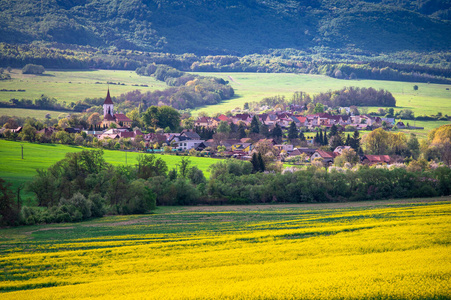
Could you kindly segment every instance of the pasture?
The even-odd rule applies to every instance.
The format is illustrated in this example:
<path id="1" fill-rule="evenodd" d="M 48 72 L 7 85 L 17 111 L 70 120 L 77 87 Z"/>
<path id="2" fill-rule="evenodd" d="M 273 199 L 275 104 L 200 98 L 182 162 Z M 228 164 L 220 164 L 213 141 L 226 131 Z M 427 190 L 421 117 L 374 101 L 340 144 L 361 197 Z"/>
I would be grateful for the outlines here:
<path id="1" fill-rule="evenodd" d="M 108 87 L 107 82 L 113 82 L 117 84 L 110 84 L 111 97 L 118 96 L 124 93 L 138 89 L 143 92 L 167 88 L 165 83 L 156 80 L 152 77 L 139 76 L 133 71 L 97 70 L 74 71 L 52 70 L 47 70 L 42 76 L 22 74 L 20 70 L 14 68 L 11 76 L 13 80 L 4 81 L 0 81 L 0 89 L 15 90 L 22 89 L 26 92 L 10 92 L 0 91 L 0 101 L 8 101 L 12 98 L 20 99 L 24 98 L 33 100 L 38 98 L 43 94 L 55 98 L 60 102 L 70 103 L 84 100 L 86 98 L 92 98 L 105 97 Z M 134 86 L 132 85 L 148 85 L 148 87 Z"/>
<path id="2" fill-rule="evenodd" d="M 110 216 L 81 223 L 41 225 L 4 229 L 0 229 L 0 292 L 3 299 L 126 299 L 391 299 L 448 299 L 451 294 L 450 225 L 451 197 L 432 199 L 414 199 L 348 203 L 202 207 L 159 207 L 153 215 Z"/>
<path id="3" fill-rule="evenodd" d="M 93 148 L 55 144 L 39 144 L 15 142 L 11 141 L 0 140 L 0 177 L 13 184 L 13 188 L 31 180 L 36 173 L 36 169 L 46 169 L 58 161 L 64 158 L 66 153 L 71 152 L 77 152 L 86 149 L 93 150 Z M 104 150 L 104 156 L 105 161 L 114 165 L 130 165 L 137 164 L 136 157 L 142 153 L 135 152 L 128 152 L 108 150 Z M 208 179 L 209 175 L 208 167 L 219 160 L 205 157 L 190 157 L 191 165 L 195 165 L 204 172 L 204 174 Z M 178 156 L 156 154 L 166 162 L 169 170 L 176 167 L 179 163 L 182 157 Z M 24 159 L 20 158 L 23 144 Z"/>
<path id="4" fill-rule="evenodd" d="M 208 75 L 228 80 L 235 90 L 236 98 L 231 100 L 225 101 L 220 104 L 197 109 L 192 112 L 196 114 L 201 111 L 211 114 L 228 111 L 237 107 L 242 108 L 245 102 L 259 101 L 266 97 L 280 95 L 290 98 L 295 91 L 301 91 L 306 92 L 312 95 L 331 90 L 337 90 L 347 87 L 353 86 L 388 90 L 393 94 L 397 101 L 397 105 L 396 110 L 405 109 L 410 109 L 414 111 L 416 116 L 425 114 L 427 115 L 441 113 L 451 115 L 451 85 L 447 85 L 420 83 L 389 81 L 367 80 L 342 80 L 319 75 L 296 74 L 286 73 L 196 73 L 196 74 L 208 76 Z M 416 92 L 413 88 L 414 84 L 419 87 Z M 374 107 L 368 110 L 370 111 L 378 109 Z"/>
<path id="5" fill-rule="evenodd" d="M 312 95 L 322 92 L 340 89 L 347 86 L 366 87 L 372 87 L 378 89 L 385 89 L 393 93 L 397 101 L 397 109 L 411 109 L 417 115 L 441 113 L 451 115 L 451 85 L 388 81 L 366 80 L 341 80 L 319 75 L 283 73 L 193 73 L 205 76 L 214 76 L 228 81 L 235 90 L 236 97 L 213 106 L 203 107 L 193 110 L 194 116 L 202 111 L 212 115 L 221 112 L 226 112 L 237 107 L 242 108 L 245 102 L 259 101 L 268 96 L 283 95 L 289 98 L 295 91 L 303 91 Z M 0 101 L 8 101 L 12 98 L 38 99 L 43 93 L 60 101 L 68 103 L 94 97 L 105 97 L 107 88 L 107 82 L 121 83 L 114 85 L 110 85 L 111 96 L 118 96 L 129 91 L 138 89 L 144 92 L 169 88 L 166 84 L 151 77 L 139 76 L 133 71 L 100 70 L 76 71 L 47 70 L 44 76 L 28 75 L 23 75 L 20 70 L 14 69 L 12 75 L 13 80 L 7 81 L 0 81 L 0 89 L 14 90 L 21 89 L 27 90 L 23 92 L 0 92 Z M 413 88 L 414 84 L 419 86 L 417 92 Z M 148 87 L 136 86 L 132 85 L 148 85 Z M 378 107 L 371 107 L 370 112 Z"/>

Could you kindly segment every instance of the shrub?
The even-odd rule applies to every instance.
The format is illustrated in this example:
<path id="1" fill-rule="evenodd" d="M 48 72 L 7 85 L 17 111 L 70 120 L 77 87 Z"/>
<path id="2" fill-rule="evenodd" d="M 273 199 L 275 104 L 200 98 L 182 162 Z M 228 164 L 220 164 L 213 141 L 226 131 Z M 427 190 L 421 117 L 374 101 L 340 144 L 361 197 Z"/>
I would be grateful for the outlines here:
<path id="1" fill-rule="evenodd" d="M 43 74 L 45 71 L 44 67 L 41 65 L 28 64 L 22 69 L 22 73 L 25 74 Z"/>

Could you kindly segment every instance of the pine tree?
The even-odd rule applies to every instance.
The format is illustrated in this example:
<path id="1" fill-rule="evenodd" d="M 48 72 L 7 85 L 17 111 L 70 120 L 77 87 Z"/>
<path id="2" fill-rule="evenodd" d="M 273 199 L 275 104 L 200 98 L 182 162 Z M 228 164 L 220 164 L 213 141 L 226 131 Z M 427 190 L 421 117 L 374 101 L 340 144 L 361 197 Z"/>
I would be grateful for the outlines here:
<path id="1" fill-rule="evenodd" d="M 282 137 L 283 134 L 282 131 L 281 127 L 276 123 L 276 125 L 272 132 L 272 135 L 275 140 L 280 141 Z"/>
<path id="2" fill-rule="evenodd" d="M 337 125 L 336 127 L 334 123 L 331 127 L 331 129 L 329 133 L 329 138 L 338 134 L 338 130 Z"/>
<path id="3" fill-rule="evenodd" d="M 261 154 L 260 152 L 258 155 L 259 170 L 262 172 L 266 171 L 265 170 L 265 164 Z"/>
<path id="4" fill-rule="evenodd" d="M 254 152 L 251 159 L 251 163 L 253 167 L 252 173 L 257 173 L 260 169 L 260 164 L 259 162 L 257 153 Z"/>
<path id="5" fill-rule="evenodd" d="M 259 130 L 260 130 L 260 134 L 264 135 L 267 139 L 270 135 L 269 130 L 267 125 L 265 124 L 261 124 Z"/>
<path id="6" fill-rule="evenodd" d="M 291 121 L 290 126 L 288 130 L 288 139 L 293 140 L 297 138 L 298 138 L 298 133 L 296 125 L 293 121 L 292 123 Z"/>
<path id="7" fill-rule="evenodd" d="M 320 145 L 324 145 L 324 139 L 322 129 L 320 129 L 319 138 L 319 143 Z"/>
<path id="8" fill-rule="evenodd" d="M 349 146 L 351 146 L 357 153 L 360 146 L 360 141 L 359 132 L 356 130 L 355 129 L 353 136 L 350 140 Z"/>
<path id="9" fill-rule="evenodd" d="M 238 136 L 240 139 L 246 137 L 246 134 L 245 129 L 246 129 L 243 123 L 241 122 L 240 122 L 237 130 Z"/>
<path id="10" fill-rule="evenodd" d="M 253 133 L 257 133 L 257 135 L 260 131 L 259 130 L 259 122 L 256 115 L 255 114 L 251 122 L 250 128 L 250 132 Z"/>
<path id="11" fill-rule="evenodd" d="M 306 139 L 302 131 L 299 133 L 299 137 L 301 141 L 305 141 Z"/>
<path id="12" fill-rule="evenodd" d="M 350 146 L 351 140 L 350 136 L 348 133 L 347 136 L 345 143 L 345 146 Z"/>

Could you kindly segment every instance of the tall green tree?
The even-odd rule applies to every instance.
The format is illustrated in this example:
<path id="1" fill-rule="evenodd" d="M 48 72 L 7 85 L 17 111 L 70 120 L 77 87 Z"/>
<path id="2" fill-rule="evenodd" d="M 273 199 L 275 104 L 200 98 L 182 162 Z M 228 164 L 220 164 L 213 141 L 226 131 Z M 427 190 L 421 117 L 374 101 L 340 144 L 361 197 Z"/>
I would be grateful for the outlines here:
<path id="1" fill-rule="evenodd" d="M 250 127 L 250 132 L 253 133 L 257 133 L 257 135 L 260 131 L 260 125 L 258 119 L 256 115 L 254 115 L 254 117 L 252 119 Z"/>
<path id="2" fill-rule="evenodd" d="M 293 122 L 291 122 L 288 130 L 288 139 L 293 140 L 297 138 L 298 138 L 298 131 L 295 123 Z"/>
<path id="3" fill-rule="evenodd" d="M 270 133 L 267 125 L 262 123 L 259 128 L 260 132 L 260 134 L 261 134 L 267 138 L 270 136 Z"/>
<path id="4" fill-rule="evenodd" d="M 276 125 L 272 131 L 272 135 L 274 139 L 278 142 L 280 142 L 282 139 L 283 133 L 281 128 L 276 122 Z"/>
<path id="5" fill-rule="evenodd" d="M 150 127 L 155 127 L 164 128 L 168 127 L 172 130 L 176 130 L 180 125 L 180 113 L 175 109 L 171 107 L 167 106 L 150 106 L 143 114 L 143 120 L 146 125 Z"/>

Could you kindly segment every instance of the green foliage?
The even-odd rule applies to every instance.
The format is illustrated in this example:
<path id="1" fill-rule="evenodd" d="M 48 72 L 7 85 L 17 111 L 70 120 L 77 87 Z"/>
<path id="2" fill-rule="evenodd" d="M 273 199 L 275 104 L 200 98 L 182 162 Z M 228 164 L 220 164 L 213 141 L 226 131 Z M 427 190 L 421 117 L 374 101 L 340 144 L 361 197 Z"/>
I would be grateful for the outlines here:
<path id="1" fill-rule="evenodd" d="M 0 16 L 4 23 L 1 34 L 3 41 L 11 43 L 29 43 L 35 41 L 72 45 L 100 46 L 106 49 L 129 49 L 179 53 L 218 54 L 257 53 L 269 49 L 324 47 L 345 48 L 359 46 L 363 51 L 390 52 L 408 49 L 420 50 L 449 49 L 449 11 L 433 1 L 400 1 L 369 1 L 333 1 L 327 0 L 286 2 L 278 0 L 266 2 L 242 0 L 236 1 L 231 5 L 219 1 L 201 2 L 192 0 L 155 2 L 122 0 L 114 3 L 93 1 L 51 2 L 42 3 L 38 10 L 27 0 L 13 2 L 4 0 Z M 209 70 L 216 65 L 218 60 L 213 59 L 194 65 L 201 70 Z M 117 65 L 132 64 L 127 58 L 128 51 L 122 50 L 122 61 L 116 62 Z M 223 61 L 231 65 L 235 64 L 233 56 L 224 56 Z M 41 11 L 52 12 L 42 17 Z"/>
<path id="2" fill-rule="evenodd" d="M 31 74 L 40 75 L 44 73 L 45 72 L 45 68 L 42 65 L 28 64 L 27 65 L 26 64 L 22 70 L 22 73 L 25 74 Z"/>
<path id="3" fill-rule="evenodd" d="M 0 225 L 4 226 L 5 225 L 14 225 L 18 223 L 19 219 L 20 203 L 15 203 L 14 199 L 14 195 L 10 188 L 11 188 L 11 184 L 6 183 L 5 179 L 0 178 Z"/>
<path id="4" fill-rule="evenodd" d="M 138 163 L 137 166 L 137 172 L 136 177 L 146 180 L 152 177 L 159 176 L 166 176 L 168 169 L 166 162 L 161 158 L 154 155 L 144 154 L 140 154 L 137 158 Z"/>
<path id="5" fill-rule="evenodd" d="M 172 130 L 176 130 L 180 125 L 180 113 L 175 109 L 171 107 L 167 106 L 150 106 L 143 114 L 143 120 L 146 125 L 150 127 L 155 127 L 164 128 L 168 127 Z"/>

